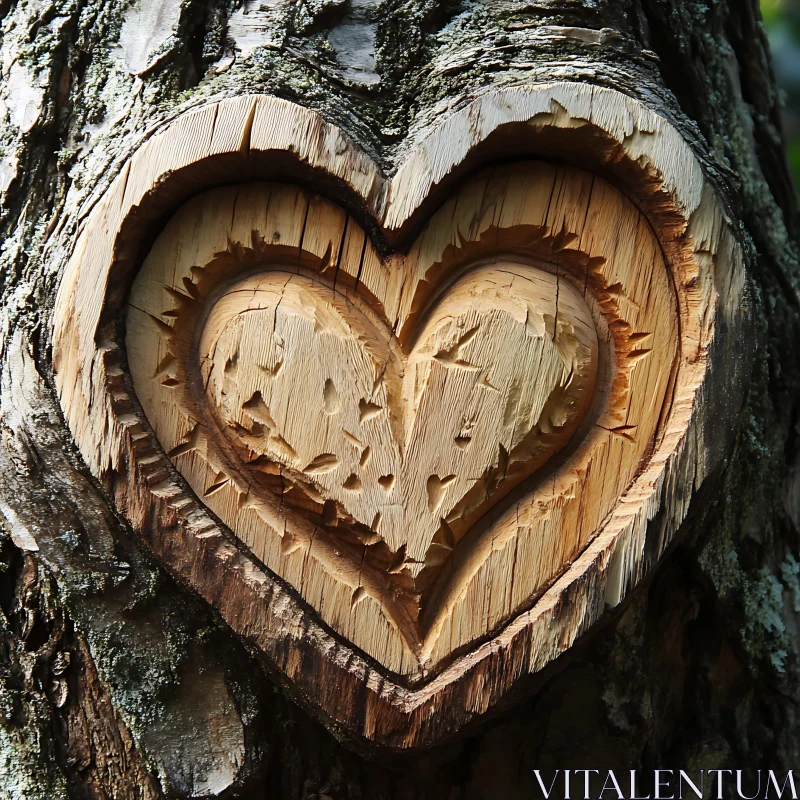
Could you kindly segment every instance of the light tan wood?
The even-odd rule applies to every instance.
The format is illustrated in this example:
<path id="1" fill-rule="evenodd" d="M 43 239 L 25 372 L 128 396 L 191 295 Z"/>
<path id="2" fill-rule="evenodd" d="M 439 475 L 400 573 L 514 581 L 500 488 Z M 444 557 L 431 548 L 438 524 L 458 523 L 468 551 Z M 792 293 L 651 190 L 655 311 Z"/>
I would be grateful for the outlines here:
<path id="1" fill-rule="evenodd" d="M 431 674 L 456 650 L 488 634 L 557 576 L 582 548 L 629 485 L 655 432 L 677 353 L 677 312 L 654 234 L 639 212 L 607 184 L 580 171 L 535 162 L 487 172 L 468 184 L 433 217 L 407 255 L 383 264 L 360 229 L 331 203 L 287 185 L 267 184 L 213 190 L 189 202 L 170 220 L 137 276 L 128 302 L 127 351 L 136 393 L 161 444 L 198 496 L 271 570 L 290 582 L 330 626 L 391 671 L 416 679 Z M 567 257 L 588 219 L 594 247 L 571 263 Z M 501 499 L 532 474 L 534 480 L 510 506 Z M 542 469 L 570 442 L 573 452 L 558 468 Z M 348 232 L 361 243 L 350 262 L 342 245 Z"/>
<path id="2" fill-rule="evenodd" d="M 586 85 L 556 84 L 491 92 L 418 136 L 391 182 L 335 128 L 305 109 L 268 97 L 239 97 L 186 112 L 147 139 L 88 206 L 56 300 L 53 342 L 55 381 L 69 426 L 86 463 L 160 558 L 215 606 L 234 629 L 263 651 L 311 703 L 347 730 L 395 747 L 427 743 L 495 705 L 520 677 L 543 667 L 636 584 L 669 544 L 697 488 L 725 454 L 705 438 L 710 417 L 719 425 L 736 413 L 709 378 L 712 364 L 730 385 L 740 379 L 724 342 L 743 329 L 742 257 L 711 187 L 677 130 L 629 97 Z M 331 177 L 330 191 L 370 214 L 388 238 L 388 255 L 339 204 L 284 182 L 216 189 L 177 205 L 204 188 L 282 171 L 286 159 Z M 485 171 L 454 188 L 446 182 L 464 159 L 493 158 L 486 137 L 513 130 L 515 152 L 537 149 L 612 173 L 623 192 L 589 172 L 538 161 Z M 508 402 L 514 382 L 536 375 L 515 407 L 522 425 L 503 428 L 477 375 L 490 363 L 503 366 L 495 388 Z M 117 340 L 117 322 L 144 229 L 168 219 L 129 295 L 127 342 Z M 504 339 L 542 359 L 536 368 L 494 346 L 493 320 L 501 320 Z M 269 320 L 294 343 L 278 368 L 274 336 L 253 335 Z M 285 380 L 291 360 L 315 359 L 326 369 Z M 456 426 L 468 397 L 482 397 L 475 425 Z M 458 503 L 501 466 L 480 503 Z M 543 399 L 567 393 L 565 416 L 554 418 Z M 308 427 L 275 401 L 296 395 Z M 554 326 L 523 326 L 519 306 L 525 296 L 526 320 L 553 316 Z M 387 512 L 386 491 L 405 493 L 399 511 Z M 564 346 L 568 327 L 587 332 L 574 349 Z M 458 320 L 478 330 L 459 348 Z M 387 365 L 380 386 L 368 385 L 378 362 Z M 458 374 L 452 396 L 434 381 Z M 525 441 L 515 472 L 504 459 Z M 528 125 L 530 145 L 520 145 L 520 121 Z M 434 204 L 440 209 L 412 236 Z M 515 288 L 501 299 L 505 279 Z"/>

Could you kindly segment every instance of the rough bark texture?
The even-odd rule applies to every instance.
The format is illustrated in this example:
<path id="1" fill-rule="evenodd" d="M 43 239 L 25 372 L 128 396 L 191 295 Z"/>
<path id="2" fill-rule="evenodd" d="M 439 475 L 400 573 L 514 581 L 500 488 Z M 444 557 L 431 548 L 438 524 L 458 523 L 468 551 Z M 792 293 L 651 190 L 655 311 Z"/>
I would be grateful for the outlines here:
<path id="1" fill-rule="evenodd" d="M 449 2 L 433 0 L 250 2 L 143 0 L 137 5 L 96 0 L 0 0 L 0 98 L 1 374 L 0 508 L 5 532 L 0 553 L 0 798 L 70 797 L 507 798 L 538 796 L 532 768 L 791 767 L 799 762 L 800 544 L 800 288 L 797 209 L 782 147 L 778 100 L 754 0 L 630 0 Z M 353 752 L 296 707 L 205 605 L 172 581 L 145 553 L 83 470 L 64 428 L 49 379 L 49 311 L 77 209 L 147 129 L 202 99 L 253 91 L 272 93 L 316 109 L 349 132 L 388 173 L 398 161 L 409 131 L 422 128 L 487 85 L 552 79 L 593 81 L 637 96 L 684 131 L 739 222 L 749 256 L 758 350 L 743 422 L 729 465 L 695 499 L 679 543 L 651 579 L 600 627 L 548 669 L 506 714 L 428 752 L 393 757 Z"/>

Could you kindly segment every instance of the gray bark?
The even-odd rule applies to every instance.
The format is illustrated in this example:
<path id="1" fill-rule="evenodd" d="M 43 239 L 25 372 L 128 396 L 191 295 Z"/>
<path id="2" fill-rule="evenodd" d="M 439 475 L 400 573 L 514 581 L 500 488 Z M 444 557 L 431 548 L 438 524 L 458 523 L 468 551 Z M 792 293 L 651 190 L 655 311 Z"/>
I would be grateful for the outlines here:
<path id="1" fill-rule="evenodd" d="M 221 0 L 0 0 L 0 200 L 0 292 L 0 512 L 0 798 L 318 797 L 343 798 L 524 798 L 537 796 L 533 768 L 789 768 L 800 761 L 800 633 L 800 350 L 800 285 L 797 206 L 785 160 L 776 91 L 755 0 L 486 0 L 276 0 L 228 2 Z M 396 756 L 351 750 L 297 706 L 206 605 L 173 581 L 144 550 L 79 463 L 50 384 L 49 315 L 77 207 L 103 182 L 121 154 L 150 126 L 203 99 L 255 90 L 293 99 L 341 126 L 389 173 L 402 157 L 409 136 L 486 86 L 555 79 L 590 81 L 632 94 L 672 121 L 685 134 L 729 205 L 746 245 L 753 291 L 757 355 L 741 430 L 729 463 L 695 499 L 679 541 L 652 577 L 600 626 L 538 677 L 506 712 L 425 753 Z"/>

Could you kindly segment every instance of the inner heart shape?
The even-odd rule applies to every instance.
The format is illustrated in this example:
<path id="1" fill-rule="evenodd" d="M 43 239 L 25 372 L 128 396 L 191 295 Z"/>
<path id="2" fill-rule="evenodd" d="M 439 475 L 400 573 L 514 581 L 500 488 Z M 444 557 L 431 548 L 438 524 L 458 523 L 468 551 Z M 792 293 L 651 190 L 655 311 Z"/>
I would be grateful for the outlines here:
<path id="1" fill-rule="evenodd" d="M 358 294 L 348 296 L 318 279 L 277 269 L 246 277 L 227 287 L 209 310 L 197 343 L 198 364 L 207 404 L 228 442 L 243 462 L 279 475 L 284 496 L 292 506 L 322 506 L 326 526 L 355 524 L 402 556 L 403 567 L 414 580 L 427 568 L 439 566 L 467 530 L 508 491 L 539 468 L 569 441 L 592 401 L 599 347 L 591 310 L 571 283 L 533 265 L 499 262 L 466 270 L 433 301 L 418 321 L 411 342 L 401 344 L 384 321 Z"/>

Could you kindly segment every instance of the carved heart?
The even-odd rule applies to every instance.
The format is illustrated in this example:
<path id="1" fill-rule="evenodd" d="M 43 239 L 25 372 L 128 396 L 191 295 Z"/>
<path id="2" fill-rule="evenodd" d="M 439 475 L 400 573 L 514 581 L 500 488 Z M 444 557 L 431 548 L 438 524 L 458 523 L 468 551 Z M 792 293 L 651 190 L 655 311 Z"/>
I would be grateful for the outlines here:
<path id="1" fill-rule="evenodd" d="M 213 304 L 199 340 L 198 356 L 209 405 L 243 459 L 279 466 L 282 479 L 313 502 L 323 503 L 326 524 L 335 526 L 340 518 L 353 520 L 383 539 L 394 554 L 403 548 L 412 577 L 441 558 L 441 552 L 430 553 L 434 537 L 448 526 L 458 539 L 477 515 L 522 478 L 537 469 L 570 438 L 591 400 L 597 365 L 597 339 L 588 306 L 572 286 L 534 267 L 502 263 L 469 271 L 434 304 L 408 354 L 364 302 L 350 300 L 317 280 L 276 270 L 235 283 Z"/>
<path id="2" fill-rule="evenodd" d="M 89 469 L 160 561 L 201 595 L 307 699 L 346 731 L 394 746 L 424 746 L 497 704 L 519 681 L 563 652 L 657 563 L 687 511 L 689 497 L 724 457 L 703 434 L 735 414 L 708 367 L 735 383 L 740 373 L 725 342 L 744 332 L 742 255 L 714 193 L 681 133 L 634 99 L 599 87 L 572 82 L 492 90 L 446 113 L 433 126 L 415 125 L 391 179 L 339 129 L 308 109 L 268 96 L 238 96 L 186 110 L 155 131 L 64 227 L 78 230 L 53 309 L 53 372 L 65 419 Z M 533 152 L 590 165 L 598 174 L 540 161 L 497 165 L 456 184 L 474 166 Z M 292 185 L 242 183 L 284 176 L 342 199 L 354 213 Z M 623 193 L 598 175 L 610 174 Z"/>
<path id="3" fill-rule="evenodd" d="M 652 349 L 670 348 L 671 321 L 648 320 L 648 302 L 669 289 L 663 280 L 640 285 L 619 259 L 590 262 L 569 250 L 570 236 L 541 225 L 556 174 L 548 165 L 530 165 L 515 184 L 504 174 L 465 190 L 434 216 L 407 254 L 380 259 L 359 227 L 330 202 L 285 185 L 261 184 L 211 191 L 183 206 L 158 239 L 134 283 L 128 308 L 128 355 L 136 392 L 162 447 L 199 497 L 261 561 L 286 579 L 338 631 L 398 674 L 421 676 L 507 618 L 531 593 L 558 574 L 612 507 L 621 488 L 629 483 L 649 440 L 669 374 L 647 370 Z M 650 240 L 639 237 L 631 265 L 659 257 Z M 559 190 L 565 199 L 581 193 L 585 178 L 573 170 Z M 611 381 L 611 356 L 599 342 L 612 336 L 618 353 L 628 353 Z M 613 190 L 594 184 L 598 209 L 617 202 Z M 619 264 L 619 276 L 629 283 L 603 287 Z M 632 377 L 643 383 L 634 397 L 629 393 Z M 508 576 L 499 590 L 497 571 Z"/>

